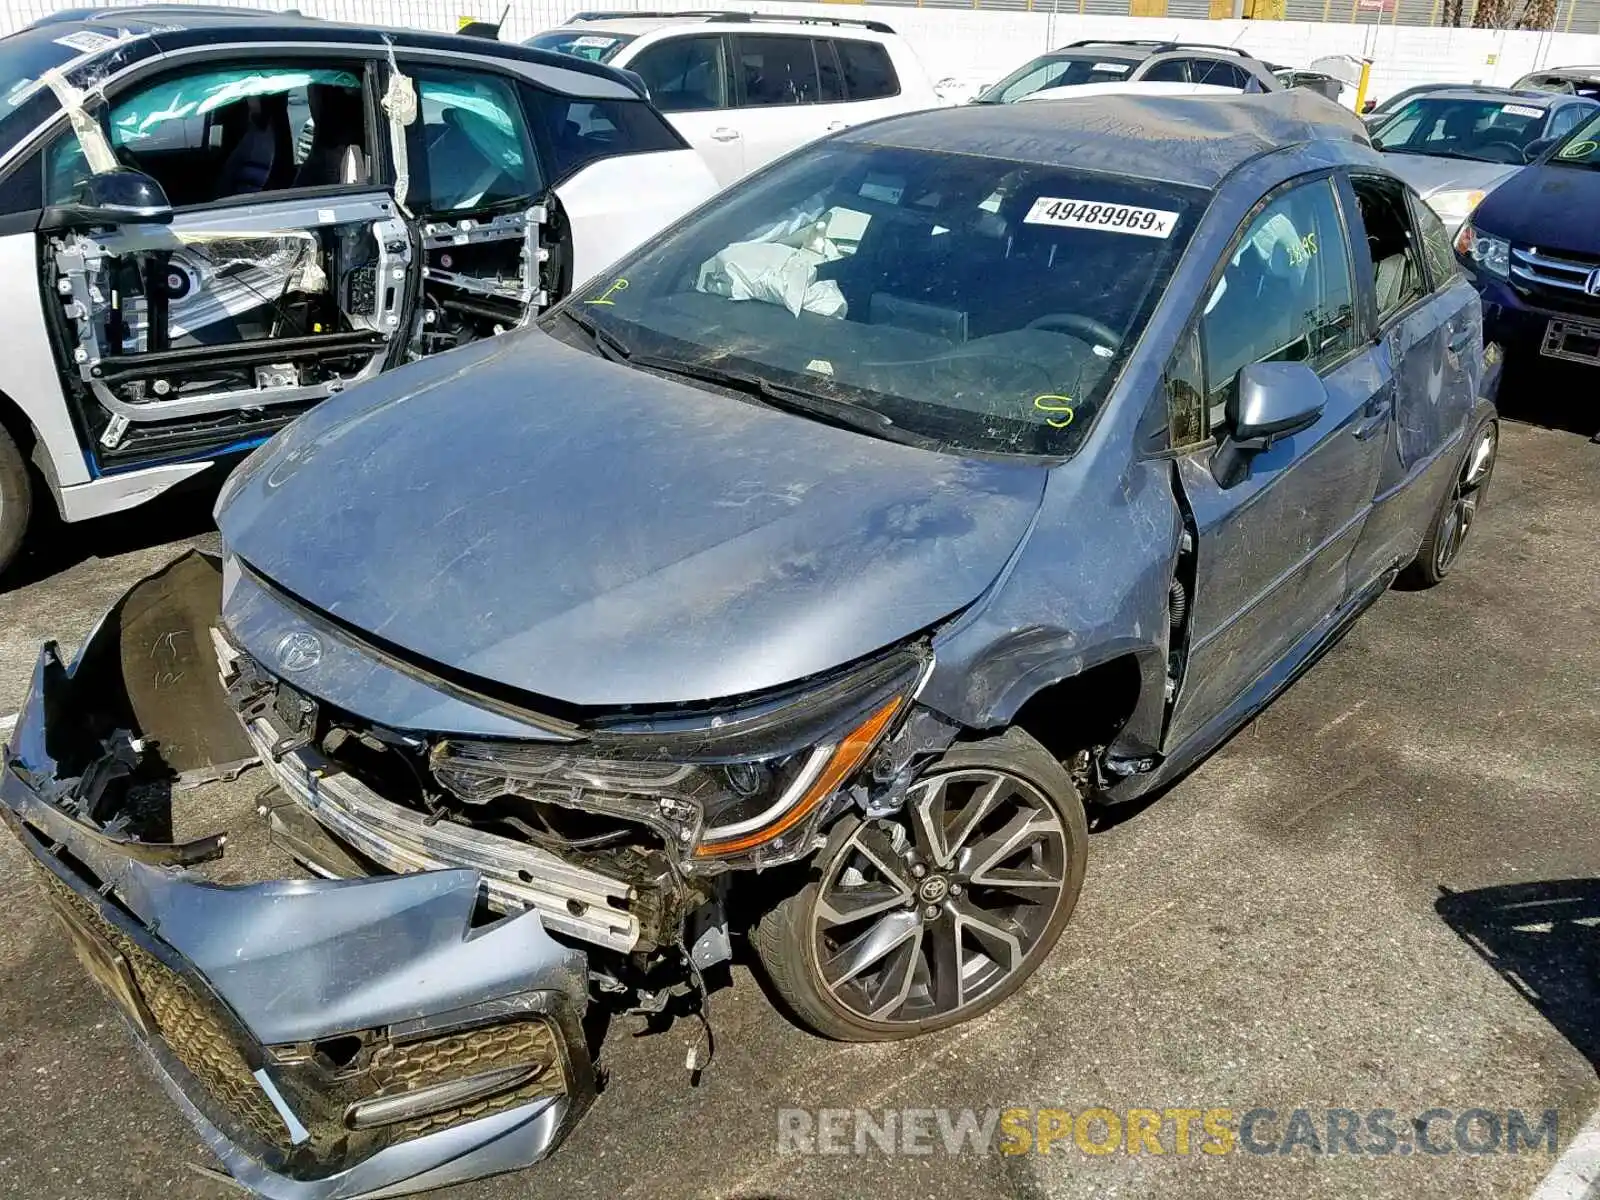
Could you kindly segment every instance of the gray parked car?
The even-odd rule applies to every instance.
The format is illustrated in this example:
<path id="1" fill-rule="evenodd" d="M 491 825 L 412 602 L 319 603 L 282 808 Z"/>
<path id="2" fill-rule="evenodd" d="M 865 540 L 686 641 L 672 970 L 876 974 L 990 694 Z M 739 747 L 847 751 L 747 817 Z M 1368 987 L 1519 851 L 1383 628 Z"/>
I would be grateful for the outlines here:
<path id="1" fill-rule="evenodd" d="M 1391 168 L 1416 189 L 1444 223 L 1451 237 L 1490 190 L 1536 159 L 1600 109 L 1600 102 L 1574 95 L 1476 86 L 1433 90 L 1404 103 L 1372 133 L 1373 144 L 1392 158 Z"/>
<path id="2" fill-rule="evenodd" d="M 1301 90 L 1238 100 L 1151 99 L 969 107 L 899 117 L 840 133 L 738 183 L 525 330 L 401 368 L 321 404 L 241 466 L 218 503 L 224 558 L 186 557 L 133 589 L 70 664 L 44 648 L 0 780 L 1 807 L 100 978 L 227 1169 L 272 1197 L 390 1194 L 535 1162 L 567 1131 L 592 1090 L 584 1010 L 689 1011 L 742 931 L 793 1014 L 823 1035 L 854 1040 L 905 1038 L 968 1020 L 1018 990 L 1063 932 L 1085 876 L 1088 813 L 1145 796 L 1180 776 L 1292 681 L 1402 572 L 1433 584 L 1455 563 L 1495 463 L 1496 419 L 1484 386 L 1479 304 L 1435 219 L 1367 144 L 1354 115 Z M 224 847 L 177 785 L 214 780 L 257 758 L 282 791 L 263 818 L 289 866 L 245 855 L 222 888 L 206 881 Z"/>

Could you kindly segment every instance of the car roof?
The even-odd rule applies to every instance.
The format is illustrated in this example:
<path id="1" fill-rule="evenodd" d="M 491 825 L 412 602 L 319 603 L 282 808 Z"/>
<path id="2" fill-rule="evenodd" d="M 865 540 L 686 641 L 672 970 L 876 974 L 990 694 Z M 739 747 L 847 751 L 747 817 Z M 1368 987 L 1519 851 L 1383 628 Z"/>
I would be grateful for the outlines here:
<path id="1" fill-rule="evenodd" d="M 1222 58 L 1260 63 L 1258 59 L 1242 48 L 1214 43 L 1145 39 L 1083 39 L 1061 46 L 1040 57 L 1054 57 L 1073 53 L 1117 58 L 1127 61 L 1139 61 L 1158 54 L 1179 53 L 1194 55 L 1210 55 Z"/>
<path id="2" fill-rule="evenodd" d="M 562 31 L 596 30 L 637 36 L 676 26 L 765 26 L 787 30 L 795 26 L 830 26 L 841 30 L 877 34 L 895 34 L 893 28 L 880 20 L 850 18 L 825 14 L 799 14 L 712 10 L 670 12 L 590 11 L 576 13 L 558 28 Z"/>
<path id="3" fill-rule="evenodd" d="M 1518 89 L 1479 85 L 1458 85 L 1431 90 L 1417 99 L 1438 100 L 1481 100 L 1506 103 L 1526 103 L 1531 106 L 1545 107 L 1571 100 L 1567 94 L 1525 89 Z"/>
<path id="4" fill-rule="evenodd" d="M 1274 151 L 1306 144 L 1340 142 L 1370 146 L 1365 127 L 1351 111 L 1302 88 L 1273 93 L 1180 97 L 1118 95 L 1007 105 L 976 105 L 914 113 L 864 125 L 834 136 L 839 140 L 930 151 L 956 153 L 1096 171 L 1211 188 L 1245 162 Z"/>
<path id="5" fill-rule="evenodd" d="M 584 78 L 595 80 L 597 94 L 614 95 L 617 83 L 635 95 L 644 96 L 643 84 L 629 73 L 580 58 L 481 37 L 325 21 L 290 10 L 281 13 L 257 9 L 182 4 L 135 6 L 58 13 L 9 36 L 16 38 L 35 36 L 58 39 L 80 29 L 122 39 L 124 34 L 147 38 L 162 52 L 232 40 L 314 42 L 374 45 L 392 44 L 398 48 L 451 51 L 516 62 L 549 70 L 531 73 L 541 83 L 566 94 L 590 95 Z"/>

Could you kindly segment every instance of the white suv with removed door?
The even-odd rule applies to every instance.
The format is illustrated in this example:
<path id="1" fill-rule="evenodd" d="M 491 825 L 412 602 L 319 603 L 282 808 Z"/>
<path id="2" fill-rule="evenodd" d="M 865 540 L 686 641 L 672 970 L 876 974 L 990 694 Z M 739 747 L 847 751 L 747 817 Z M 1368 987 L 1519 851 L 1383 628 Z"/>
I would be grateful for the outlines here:
<path id="1" fill-rule="evenodd" d="M 636 73 L 645 81 L 654 104 L 705 159 L 721 186 L 798 147 L 839 129 L 899 113 L 941 106 L 942 102 L 913 50 L 887 24 L 874 20 L 740 13 L 629 14 L 580 13 L 563 26 L 538 34 L 523 44 L 600 62 Z"/>

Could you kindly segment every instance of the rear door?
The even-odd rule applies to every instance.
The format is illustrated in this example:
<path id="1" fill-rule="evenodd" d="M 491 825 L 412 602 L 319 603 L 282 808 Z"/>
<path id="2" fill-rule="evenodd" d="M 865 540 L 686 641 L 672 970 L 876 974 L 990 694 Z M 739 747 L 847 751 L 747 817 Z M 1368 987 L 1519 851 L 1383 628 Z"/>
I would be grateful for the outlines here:
<path id="1" fill-rule="evenodd" d="M 1325 175 L 1283 188 L 1258 208 L 1225 258 L 1194 333 L 1214 440 L 1178 459 L 1178 473 L 1197 533 L 1194 592 L 1189 627 L 1189 649 L 1168 727 L 1167 747 L 1175 746 L 1222 711 L 1338 609 L 1346 594 L 1346 563 L 1370 509 L 1383 441 L 1372 436 L 1375 405 L 1387 386 L 1382 362 L 1361 334 L 1354 260 L 1334 179 Z M 1318 424 L 1252 457 L 1246 478 L 1225 488 L 1211 474 L 1215 446 L 1224 433 L 1224 408 L 1245 365 L 1272 360 L 1306 361 L 1316 368 L 1328 393 Z"/>
<path id="2" fill-rule="evenodd" d="M 517 82 L 497 73 L 415 61 L 403 55 L 397 61 L 415 91 L 418 115 L 405 129 L 405 202 L 419 230 L 422 271 L 420 314 L 412 349 L 417 355 L 437 352 L 518 326 L 547 301 L 544 182 Z"/>
<path id="3" fill-rule="evenodd" d="M 1483 361 L 1481 309 L 1474 289 L 1458 269 L 1448 235 L 1434 213 L 1404 183 L 1390 177 L 1357 174 L 1349 182 L 1357 245 L 1357 261 L 1377 337 L 1377 352 L 1383 356 L 1393 384 L 1384 404 L 1390 416 L 1376 440 L 1384 444 L 1373 512 L 1350 561 L 1351 588 L 1359 588 L 1388 569 L 1411 561 L 1456 458 L 1450 451 L 1474 409 Z"/>
<path id="4" fill-rule="evenodd" d="M 731 38 L 738 125 L 744 139 L 745 171 L 752 171 L 806 143 L 845 126 L 842 85 L 829 42 L 802 34 L 770 33 L 732 34 Z M 819 66 L 818 44 L 823 62 L 830 65 L 826 72 Z"/>
<path id="5" fill-rule="evenodd" d="M 712 33 L 675 36 L 651 42 L 628 58 L 626 51 L 618 64 L 642 76 L 655 105 L 707 163 L 720 186 L 725 186 L 746 173 L 746 149 L 739 115 L 734 109 L 734 93 L 729 65 L 730 50 L 726 36 Z"/>
<path id="6" fill-rule="evenodd" d="M 384 179 L 387 160 L 376 139 L 374 64 L 354 52 L 284 56 L 253 53 L 148 73 L 112 89 L 89 131 L 64 130 L 44 151 L 45 205 L 65 204 L 91 170 L 119 166 L 140 169 L 161 184 L 175 208 L 171 223 L 88 229 L 58 222 L 38 234 L 47 320 L 54 328 L 61 376 L 95 473 L 217 452 L 257 440 L 313 403 L 398 361 L 415 286 L 411 234 Z"/>

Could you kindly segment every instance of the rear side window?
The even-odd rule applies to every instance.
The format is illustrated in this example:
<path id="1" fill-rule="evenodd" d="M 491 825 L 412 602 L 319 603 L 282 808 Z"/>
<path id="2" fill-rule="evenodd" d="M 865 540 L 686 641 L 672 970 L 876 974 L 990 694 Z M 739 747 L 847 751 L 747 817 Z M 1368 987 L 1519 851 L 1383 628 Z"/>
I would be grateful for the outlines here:
<path id="1" fill-rule="evenodd" d="M 595 161 L 623 155 L 681 149 L 685 144 L 644 101 L 582 99 L 559 96 L 525 84 L 524 93 L 533 119 L 534 131 L 552 183 L 560 181 Z"/>
<path id="2" fill-rule="evenodd" d="M 674 38 L 649 46 L 626 66 L 643 78 L 655 105 L 663 112 L 701 111 L 726 108 L 731 105 L 723 37 L 714 35 Z"/>
<path id="3" fill-rule="evenodd" d="M 825 99 L 816 54 L 811 38 L 777 35 L 741 35 L 734 38 L 736 73 L 742 85 L 743 103 L 748 106 L 778 106 L 817 103 Z"/>
<path id="4" fill-rule="evenodd" d="M 1556 138 L 1563 137 L 1577 127 L 1582 119 L 1595 110 L 1580 104 L 1569 104 L 1559 109 L 1550 119 L 1548 126 L 1544 133 L 1544 138 Z"/>
<path id="5" fill-rule="evenodd" d="M 1454 254 L 1450 236 L 1441 221 L 1422 200 L 1413 193 L 1409 197 L 1413 220 L 1420 233 L 1423 254 L 1434 291 L 1448 286 L 1462 271 Z"/>
<path id="6" fill-rule="evenodd" d="M 1155 64 L 1140 76 L 1140 81 L 1151 82 L 1188 82 L 1187 59 L 1170 59 Z"/>
<path id="7" fill-rule="evenodd" d="M 899 94 L 901 89 L 894 67 L 886 48 L 879 43 L 846 39 L 834 39 L 833 43 L 841 65 L 846 99 L 854 102 L 891 97 Z"/>
<path id="8" fill-rule="evenodd" d="M 1190 64 L 1191 83 L 1236 88 L 1242 90 L 1248 86 L 1251 77 L 1243 68 L 1236 64 L 1217 60 L 1201 59 L 1191 59 Z"/>

